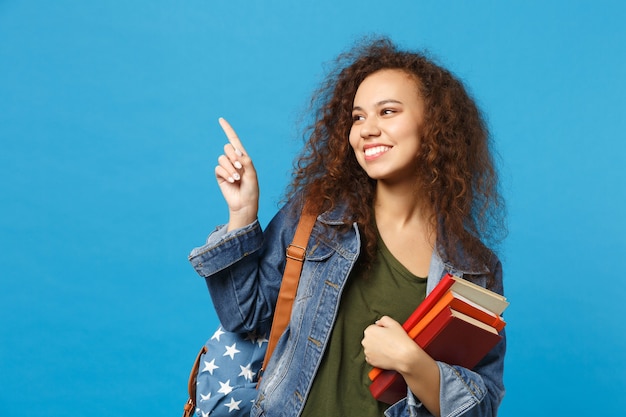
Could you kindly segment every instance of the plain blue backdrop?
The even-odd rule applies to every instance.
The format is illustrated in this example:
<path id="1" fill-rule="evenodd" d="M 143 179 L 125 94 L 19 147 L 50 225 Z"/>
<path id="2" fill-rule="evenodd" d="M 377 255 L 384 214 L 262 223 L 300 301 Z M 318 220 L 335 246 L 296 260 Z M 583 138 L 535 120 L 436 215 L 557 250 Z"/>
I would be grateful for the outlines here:
<path id="1" fill-rule="evenodd" d="M 306 109 L 310 93 L 323 76 L 327 63 L 364 34 L 388 34 L 402 46 L 427 50 L 465 81 L 487 116 L 501 159 L 502 184 L 508 201 L 510 233 L 500 252 L 505 264 L 505 286 L 511 305 L 507 312 L 509 343 L 505 379 L 508 391 L 501 409 L 501 416 L 620 415 L 626 407 L 626 341 L 624 320 L 626 299 L 622 262 L 626 256 L 626 134 L 626 8 L 621 1 L 344 1 L 238 0 L 34 1 L 0 0 L 0 416 L 173 416 L 182 412 L 189 369 L 198 348 L 216 327 L 216 318 L 205 285 L 188 264 L 186 257 L 227 214 L 212 172 L 225 140 L 216 121 L 222 115 L 232 122 L 257 165 L 262 191 L 260 218 L 265 225 L 277 208 L 301 140 L 298 121 Z"/>

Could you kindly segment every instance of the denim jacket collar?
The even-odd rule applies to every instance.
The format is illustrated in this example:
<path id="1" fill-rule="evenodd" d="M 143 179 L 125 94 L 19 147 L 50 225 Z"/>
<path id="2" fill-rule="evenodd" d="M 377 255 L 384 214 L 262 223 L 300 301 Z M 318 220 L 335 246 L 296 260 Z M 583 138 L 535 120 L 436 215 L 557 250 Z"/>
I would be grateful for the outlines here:
<path id="1" fill-rule="evenodd" d="M 441 262 L 445 272 L 449 272 L 454 275 L 460 276 L 467 275 L 485 275 L 491 272 L 489 268 L 486 264 L 476 265 L 472 265 L 470 261 L 471 257 L 468 256 L 464 248 L 459 244 L 458 248 L 459 258 L 454 262 L 449 259 L 444 248 L 440 242 L 444 235 L 443 228 L 438 226 L 439 231 L 436 245 L 437 249 L 433 254 L 433 261 L 435 257 Z M 347 207 L 345 203 L 341 203 L 336 206 L 324 212 L 318 216 L 318 220 L 329 225 L 344 225 L 350 222 L 347 212 Z"/>
<path id="2" fill-rule="evenodd" d="M 347 207 L 345 203 L 340 203 L 334 207 L 320 214 L 318 218 L 321 222 L 330 225 L 345 225 L 351 223 L 348 216 L 346 215 Z"/>

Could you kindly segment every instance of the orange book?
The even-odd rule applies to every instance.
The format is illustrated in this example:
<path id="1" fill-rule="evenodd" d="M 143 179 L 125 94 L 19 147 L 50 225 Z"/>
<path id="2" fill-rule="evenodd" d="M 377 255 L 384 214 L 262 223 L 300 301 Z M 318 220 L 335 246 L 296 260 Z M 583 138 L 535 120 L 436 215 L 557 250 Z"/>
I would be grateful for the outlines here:
<path id="1" fill-rule="evenodd" d="M 457 365 L 472 369 L 502 338 L 495 328 L 447 306 L 445 306 L 417 336 L 415 340 L 433 359 L 453 365 Z M 407 390 L 406 384 L 402 376 L 395 371 L 385 370 L 373 381 L 369 388 L 372 394 L 377 400 L 391 404 L 395 403 L 406 396 Z"/>

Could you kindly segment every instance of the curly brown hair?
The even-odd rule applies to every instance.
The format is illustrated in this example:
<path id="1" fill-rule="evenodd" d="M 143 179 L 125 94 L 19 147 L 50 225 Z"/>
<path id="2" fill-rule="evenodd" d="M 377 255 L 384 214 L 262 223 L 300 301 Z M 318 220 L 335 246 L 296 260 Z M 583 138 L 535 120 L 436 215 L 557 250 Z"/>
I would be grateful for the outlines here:
<path id="1" fill-rule="evenodd" d="M 288 197 L 303 191 L 311 209 L 319 213 L 345 203 L 352 218 L 346 220 L 357 222 L 363 235 L 366 265 L 375 256 L 377 240 L 373 208 L 376 184 L 359 165 L 348 140 L 352 124 L 353 101 L 358 87 L 367 76 L 382 69 L 399 69 L 413 76 L 425 105 L 425 116 L 422 130 L 420 157 L 415 165 L 419 175 L 415 188 L 424 194 L 424 200 L 434 214 L 431 224 L 439 230 L 438 247 L 447 260 L 461 262 L 459 244 L 475 264 L 487 262 L 492 254 L 485 244 L 492 246 L 498 243 L 505 233 L 504 220 L 504 203 L 498 188 L 498 177 L 492 153 L 490 135 L 480 111 L 460 80 L 447 70 L 436 64 L 423 53 L 401 50 L 387 38 L 363 39 L 354 48 L 338 57 L 335 66 L 311 100 L 315 121 L 306 131 L 307 142 L 295 163 L 293 180 L 288 190 Z"/>

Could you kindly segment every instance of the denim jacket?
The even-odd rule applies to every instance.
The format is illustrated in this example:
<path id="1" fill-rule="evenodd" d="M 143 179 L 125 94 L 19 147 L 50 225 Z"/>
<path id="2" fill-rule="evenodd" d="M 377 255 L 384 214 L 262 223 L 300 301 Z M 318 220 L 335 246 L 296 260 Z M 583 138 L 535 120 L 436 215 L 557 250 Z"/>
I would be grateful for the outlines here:
<path id="1" fill-rule="evenodd" d="M 355 225 L 345 225 L 345 209 L 339 207 L 318 216 L 310 238 L 290 322 L 277 345 L 263 377 L 257 400 L 252 409 L 251 416 L 298 416 L 301 412 L 331 333 L 344 287 L 359 255 L 361 244 L 359 231 Z M 223 327 L 231 331 L 269 331 L 285 264 L 285 250 L 293 237 L 301 207 L 297 201 L 291 200 L 279 211 L 264 232 L 257 221 L 243 228 L 226 233 L 223 226 L 212 233 L 204 246 L 192 250 L 189 259 L 196 271 L 205 278 L 217 313 Z M 439 362 L 441 391 L 440 396 L 441 415 L 447 417 L 459 416 L 480 417 L 496 416 L 498 407 L 504 394 L 503 375 L 505 340 L 504 336 L 502 341 L 472 370 Z M 492 263 L 480 270 L 470 270 L 462 265 L 450 265 L 434 250 L 427 282 L 427 292 L 431 291 L 447 272 L 460 276 L 471 276 L 473 281 L 485 286 L 487 281 L 486 271 L 494 271 L 495 285 L 491 289 L 499 293 L 503 292 L 501 266 L 495 255 Z M 407 389 L 407 397 L 387 409 L 385 416 L 432 416 L 411 392 Z"/>

